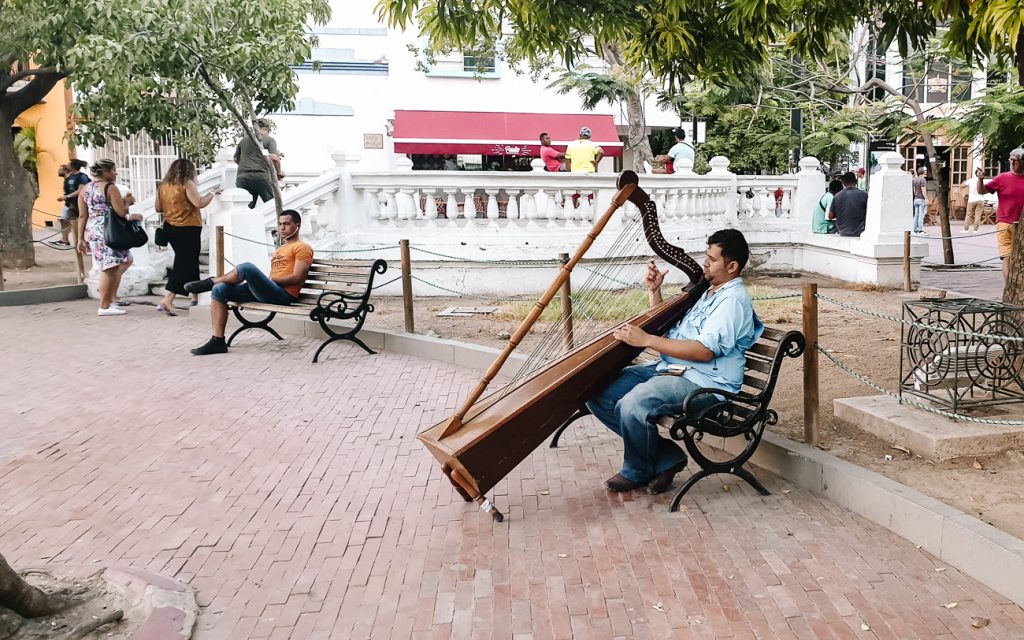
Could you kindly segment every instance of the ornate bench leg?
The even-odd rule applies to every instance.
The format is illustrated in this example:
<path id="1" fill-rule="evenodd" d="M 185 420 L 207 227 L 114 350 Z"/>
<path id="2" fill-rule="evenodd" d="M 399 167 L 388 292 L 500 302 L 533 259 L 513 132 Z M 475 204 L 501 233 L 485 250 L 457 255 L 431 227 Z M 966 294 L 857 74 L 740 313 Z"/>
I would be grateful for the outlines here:
<path id="1" fill-rule="evenodd" d="M 232 307 L 232 311 L 236 319 L 243 325 L 234 331 L 226 341 L 227 346 L 231 346 L 233 340 L 238 334 L 247 329 L 256 328 L 262 329 L 268 332 L 278 340 L 283 340 L 283 337 L 278 334 L 269 324 L 276 316 L 276 312 L 272 312 L 263 320 L 256 322 L 250 321 L 242 315 L 237 307 Z"/>
<path id="2" fill-rule="evenodd" d="M 588 408 L 584 405 L 571 416 L 566 421 L 554 434 L 549 446 L 551 448 L 557 448 L 559 445 L 559 440 L 562 434 L 577 420 L 591 414 Z"/>
<path id="3" fill-rule="evenodd" d="M 750 471 L 741 466 L 733 468 L 730 472 L 731 474 L 744 480 L 754 488 L 761 496 L 772 495 L 756 478 Z"/>
<path id="4" fill-rule="evenodd" d="M 703 468 L 691 475 L 675 494 L 669 508 L 669 512 L 677 512 L 681 501 L 685 494 L 699 481 L 704 478 L 713 474 L 714 472 Z"/>

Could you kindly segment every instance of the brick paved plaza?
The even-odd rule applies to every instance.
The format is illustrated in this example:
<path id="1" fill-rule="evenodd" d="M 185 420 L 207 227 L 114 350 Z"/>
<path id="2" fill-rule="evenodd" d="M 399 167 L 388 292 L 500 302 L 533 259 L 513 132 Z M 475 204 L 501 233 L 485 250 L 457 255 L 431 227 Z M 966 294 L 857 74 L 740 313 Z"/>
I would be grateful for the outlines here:
<path id="1" fill-rule="evenodd" d="M 592 422 L 567 434 L 562 450 L 539 449 L 497 488 L 497 502 L 509 516 L 502 525 L 460 500 L 413 434 L 450 413 L 479 374 L 469 370 L 395 354 L 368 356 L 346 344 L 330 347 L 320 365 L 309 364 L 313 343 L 295 337 L 281 343 L 250 333 L 229 355 L 194 358 L 187 351 L 208 337 L 198 325 L 136 304 L 125 317 L 97 318 L 93 301 L 0 310 L 4 360 L 0 375 L 1 550 L 16 567 L 52 563 L 131 565 L 175 577 L 194 586 L 202 609 L 195 638 L 669 638 L 1024 638 L 1024 611 L 984 587 L 896 536 L 776 478 L 764 477 L 774 495 L 764 498 L 740 485 L 725 493 L 717 480 L 703 481 L 684 501 L 688 511 L 671 515 L 664 510 L 672 495 L 610 496 L 601 482 L 617 470 L 621 450 L 616 438 Z M 972 628 L 972 617 L 989 618 L 988 627 Z"/>

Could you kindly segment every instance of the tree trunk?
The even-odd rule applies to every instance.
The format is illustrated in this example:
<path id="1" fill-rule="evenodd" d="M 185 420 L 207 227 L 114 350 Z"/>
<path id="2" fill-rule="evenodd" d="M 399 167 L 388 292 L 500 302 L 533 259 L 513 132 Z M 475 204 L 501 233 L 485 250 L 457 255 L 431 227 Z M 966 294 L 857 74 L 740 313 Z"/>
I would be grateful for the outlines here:
<path id="1" fill-rule="evenodd" d="M 10 130 L 14 119 L 8 119 L 0 115 L 0 253 L 6 266 L 18 268 L 35 266 L 34 246 L 32 241 L 31 216 L 36 194 L 33 190 L 29 173 L 22 167 L 15 152 Z"/>
<path id="2" fill-rule="evenodd" d="M 644 162 L 653 163 L 654 158 L 647 133 L 643 102 L 639 87 L 633 92 L 629 95 L 626 101 L 626 109 L 628 128 L 626 147 L 633 151 L 633 170 L 640 175 L 645 172 Z"/>
<path id="3" fill-rule="evenodd" d="M 1024 305 L 1024 233 L 1018 223 L 1011 254 L 1006 260 L 1010 260 L 1009 271 L 1003 290 L 1003 301 L 1010 304 Z"/>
<path id="4" fill-rule="evenodd" d="M 69 606 L 69 601 L 61 595 L 47 594 L 24 581 L 10 566 L 0 554 L 0 607 L 8 609 L 24 617 L 31 618 L 50 615 L 61 611 Z"/>

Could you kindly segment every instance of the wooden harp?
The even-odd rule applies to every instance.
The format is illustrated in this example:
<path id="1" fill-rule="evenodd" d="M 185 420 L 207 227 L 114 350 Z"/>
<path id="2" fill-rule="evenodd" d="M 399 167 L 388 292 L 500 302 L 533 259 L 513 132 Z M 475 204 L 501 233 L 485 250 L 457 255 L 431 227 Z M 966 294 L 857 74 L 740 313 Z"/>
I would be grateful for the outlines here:
<path id="1" fill-rule="evenodd" d="M 465 500 L 474 500 L 498 522 L 504 517 L 484 495 L 599 392 L 643 350 L 613 339 L 610 330 L 541 368 L 511 388 L 483 396 L 485 390 L 566 280 L 616 211 L 628 201 L 638 207 L 646 241 L 657 255 L 686 274 L 691 279 L 684 292 L 638 314 L 628 321 L 652 334 L 663 334 L 686 313 L 708 288 L 702 268 L 680 248 L 670 244 L 661 233 L 656 205 L 639 186 L 638 175 L 627 170 L 617 178 L 617 191 L 608 210 L 597 220 L 579 247 L 509 340 L 507 345 L 454 415 L 418 434 L 418 438 L 441 464 L 442 470 Z"/>

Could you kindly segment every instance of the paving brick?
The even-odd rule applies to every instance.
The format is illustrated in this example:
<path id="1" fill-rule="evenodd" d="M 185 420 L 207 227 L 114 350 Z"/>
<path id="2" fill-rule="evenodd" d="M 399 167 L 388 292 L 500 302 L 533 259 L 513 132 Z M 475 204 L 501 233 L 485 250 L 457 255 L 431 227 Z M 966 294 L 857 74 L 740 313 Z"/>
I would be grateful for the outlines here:
<path id="1" fill-rule="evenodd" d="M 49 306 L 0 309 L 0 335 L 6 336 L 0 380 L 0 492 L 2 553 L 17 567 L 47 562 L 121 564 L 162 572 L 190 583 L 202 608 L 195 635 L 198 640 L 396 638 L 772 638 L 1024 638 L 1024 610 L 885 530 L 766 473 L 758 473 L 775 495 L 763 497 L 745 486 L 707 479 L 687 495 L 682 513 L 668 514 L 668 496 L 607 494 L 601 483 L 621 465 L 621 442 L 589 418 L 567 433 L 559 450 L 540 447 L 494 489 L 494 498 L 508 516 L 501 525 L 458 497 L 414 434 L 451 414 L 480 374 L 453 365 L 389 353 L 370 356 L 341 344 L 316 366 L 308 362 L 312 341 L 245 339 L 226 356 L 193 359 L 186 349 L 205 339 L 205 332 L 137 305 L 124 317 L 98 319 L 89 301 Z M 970 627 L 972 615 L 991 619 L 985 630 Z"/>

